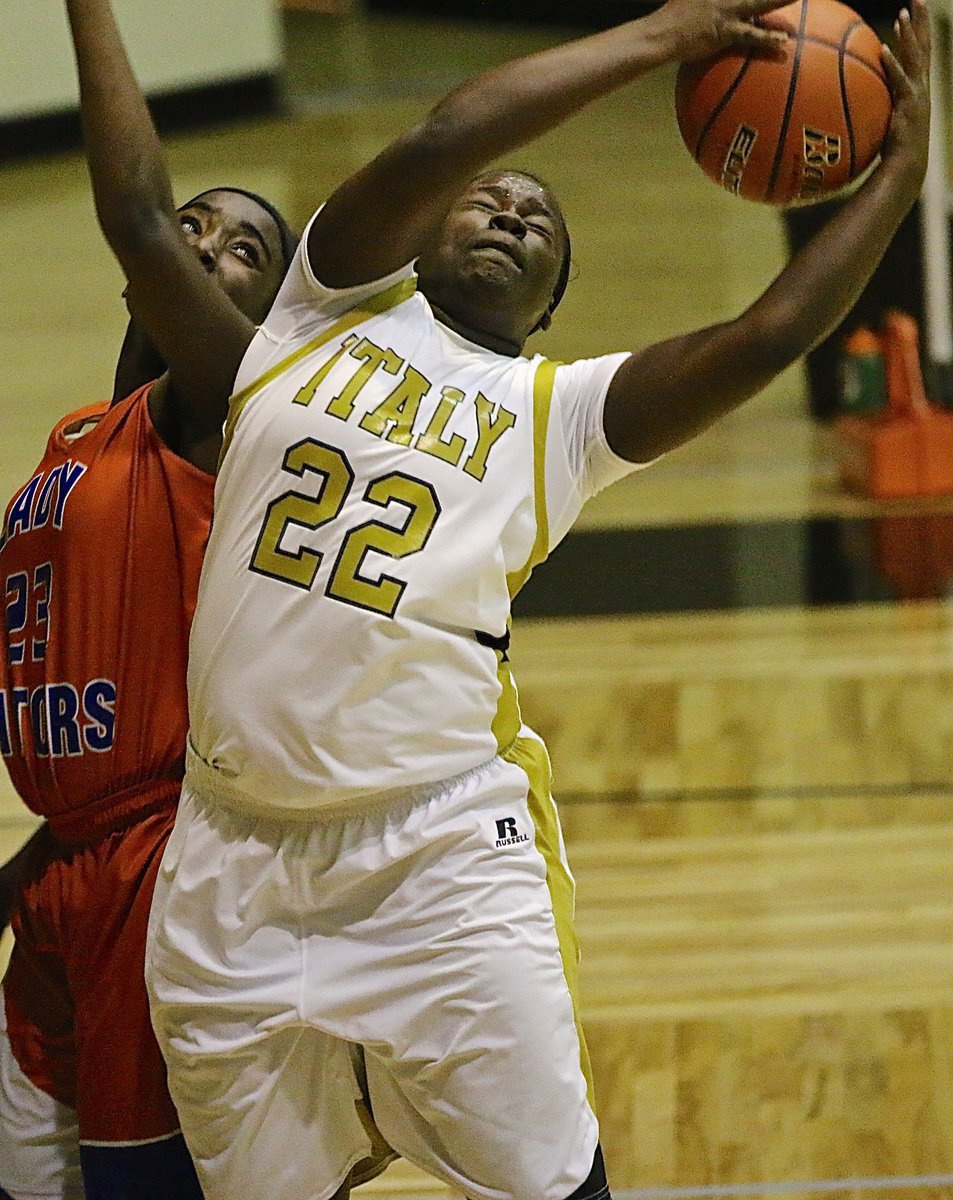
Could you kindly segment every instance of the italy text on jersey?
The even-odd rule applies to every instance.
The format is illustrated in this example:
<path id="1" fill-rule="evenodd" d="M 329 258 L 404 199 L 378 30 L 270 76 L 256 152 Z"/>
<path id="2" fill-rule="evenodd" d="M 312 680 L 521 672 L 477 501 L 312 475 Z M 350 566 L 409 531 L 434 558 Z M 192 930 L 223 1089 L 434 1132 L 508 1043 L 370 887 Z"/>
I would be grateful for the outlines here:
<path id="1" fill-rule="evenodd" d="M 468 399 L 464 389 L 445 385 L 425 429 L 413 432 L 420 406 L 433 388 L 427 376 L 392 351 L 351 334 L 292 398 L 295 405 L 310 407 L 322 382 L 346 355 L 360 363 L 347 383 L 326 402 L 324 411 L 340 420 L 353 421 L 366 433 L 443 461 L 479 482 L 485 478 L 489 456 L 497 443 L 518 421 L 515 413 L 494 404 L 478 390 L 472 401 L 476 437 L 468 454 L 468 440 L 458 433 L 447 436 L 447 428 L 457 407 Z M 402 515 L 400 527 L 371 520 L 345 533 L 326 593 L 331 598 L 392 617 L 406 584 L 387 576 L 371 581 L 359 571 L 369 552 L 397 559 L 423 550 L 442 510 L 432 483 L 392 470 L 367 484 L 364 499 L 384 510 L 399 510 Z M 325 481 L 319 498 L 291 489 L 272 502 L 265 511 L 250 570 L 307 590 L 313 586 L 322 555 L 306 548 L 290 554 L 282 542 L 290 528 L 314 531 L 338 518 L 357 475 L 344 451 L 308 437 L 288 448 L 281 470 L 301 479 L 309 473 Z M 355 406 L 359 396 L 379 369 L 398 378 L 393 388 L 375 407 L 363 413 Z"/>

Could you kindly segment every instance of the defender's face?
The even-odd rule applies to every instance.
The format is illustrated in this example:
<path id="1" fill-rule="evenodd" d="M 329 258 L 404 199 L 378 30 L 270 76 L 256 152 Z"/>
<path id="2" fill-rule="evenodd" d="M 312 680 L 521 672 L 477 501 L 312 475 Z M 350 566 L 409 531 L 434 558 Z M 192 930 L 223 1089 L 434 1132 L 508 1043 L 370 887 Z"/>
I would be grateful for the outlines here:
<path id="1" fill-rule="evenodd" d="M 280 232 L 272 215 L 249 197 L 236 193 L 214 190 L 201 195 L 178 211 L 187 238 L 205 267 L 241 311 L 257 324 L 263 320 L 271 306 L 286 272 Z"/>
<path id="2" fill-rule="evenodd" d="M 549 310 L 565 249 L 565 232 L 558 206 L 545 187 L 529 177 L 513 172 L 498 172 L 476 178 L 452 206 L 432 244 L 422 254 L 417 265 L 422 292 L 447 311 L 466 320 L 460 309 L 491 298 L 495 313 L 506 320 L 507 327 L 522 340 Z"/>

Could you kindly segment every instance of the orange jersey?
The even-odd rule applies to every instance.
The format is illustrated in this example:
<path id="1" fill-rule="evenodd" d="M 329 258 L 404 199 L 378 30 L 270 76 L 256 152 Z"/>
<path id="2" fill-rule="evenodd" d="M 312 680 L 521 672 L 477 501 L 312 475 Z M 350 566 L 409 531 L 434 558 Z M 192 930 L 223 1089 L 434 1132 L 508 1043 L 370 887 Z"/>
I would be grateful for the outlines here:
<path id="1" fill-rule="evenodd" d="M 0 748 L 17 791 L 31 810 L 48 819 L 55 835 L 69 841 L 88 841 L 178 796 L 187 734 L 186 669 L 189 633 L 212 512 L 214 480 L 172 452 L 156 433 L 147 407 L 148 386 L 112 408 L 102 404 L 71 414 L 55 426 L 38 469 L 7 507 L 0 542 L 0 575 L 5 585 L 5 643 L 0 671 Z M 72 436 L 98 418 L 98 424 L 77 436 Z"/>

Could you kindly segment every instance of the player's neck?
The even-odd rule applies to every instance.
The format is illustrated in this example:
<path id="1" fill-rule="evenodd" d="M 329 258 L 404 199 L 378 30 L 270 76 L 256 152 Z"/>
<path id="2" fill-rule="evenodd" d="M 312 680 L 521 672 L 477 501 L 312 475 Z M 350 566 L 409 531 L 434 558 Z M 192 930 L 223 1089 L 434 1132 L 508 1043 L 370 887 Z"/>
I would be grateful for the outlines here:
<path id="1" fill-rule="evenodd" d="M 430 306 L 437 320 L 467 340 L 501 355 L 509 357 L 520 357 L 523 348 L 522 343 L 484 330 L 476 329 L 456 319 L 439 306 L 430 301 Z"/>

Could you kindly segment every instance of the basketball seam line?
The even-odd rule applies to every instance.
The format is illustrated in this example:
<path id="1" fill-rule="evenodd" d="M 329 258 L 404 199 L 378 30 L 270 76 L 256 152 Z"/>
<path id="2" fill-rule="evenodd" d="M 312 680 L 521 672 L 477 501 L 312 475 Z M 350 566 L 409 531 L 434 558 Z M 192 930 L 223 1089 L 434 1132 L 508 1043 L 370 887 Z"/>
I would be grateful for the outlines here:
<path id="1" fill-rule="evenodd" d="M 845 63 L 846 53 L 846 45 L 852 33 L 862 22 L 858 20 L 848 27 L 842 37 L 839 53 L 838 73 L 842 103 L 849 143 L 850 154 L 849 179 L 853 179 L 855 170 L 856 152 L 855 137 L 847 93 Z"/>
<path id="2" fill-rule="evenodd" d="M 786 103 L 771 173 L 765 195 L 766 200 L 771 199 L 776 186 L 784 150 L 797 85 L 804 42 L 804 30 L 806 26 L 809 0 L 803 0 L 800 24 Z"/>
<path id="3" fill-rule="evenodd" d="M 889 93 L 889 88 L 883 74 L 871 65 L 870 61 L 859 54 L 850 50 L 844 46 L 842 51 L 843 57 L 864 68 L 878 79 Z M 841 53 L 841 46 L 837 46 L 822 38 L 806 34 L 801 41 L 815 45 L 824 46 L 835 52 Z M 856 23 L 849 32 L 858 25 L 865 24 L 862 20 Z"/>
<path id="4" fill-rule="evenodd" d="M 749 53 L 742 64 L 735 78 L 709 116 L 701 130 L 695 148 L 694 156 L 697 162 L 702 152 L 705 140 L 716 121 L 730 101 L 735 92 L 739 86 L 751 63 L 751 57 Z"/>

